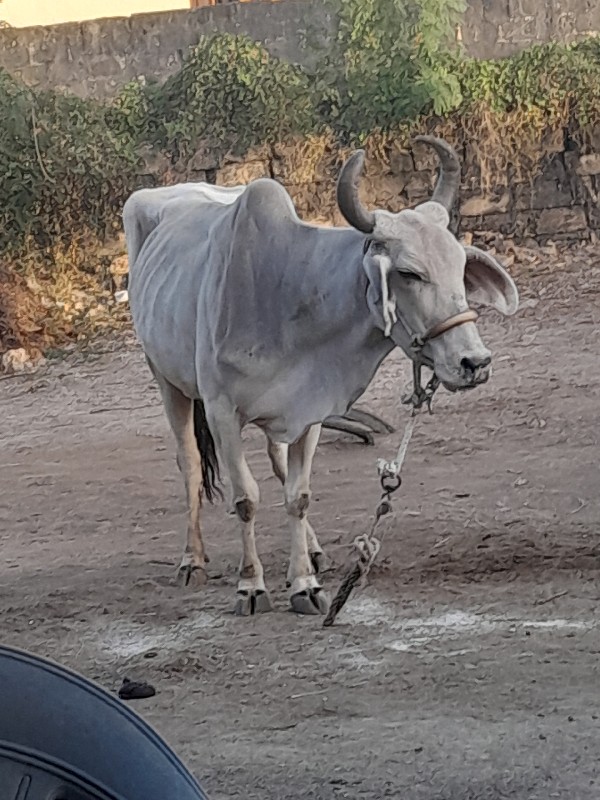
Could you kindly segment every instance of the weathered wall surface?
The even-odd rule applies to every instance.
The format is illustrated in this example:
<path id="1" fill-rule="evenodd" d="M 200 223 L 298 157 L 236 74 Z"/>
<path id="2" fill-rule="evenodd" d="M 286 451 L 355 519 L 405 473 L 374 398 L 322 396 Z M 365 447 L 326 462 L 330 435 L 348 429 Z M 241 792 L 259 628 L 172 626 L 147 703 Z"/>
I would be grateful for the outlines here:
<path id="1" fill-rule="evenodd" d="M 276 56 L 310 66 L 315 57 L 315 37 L 324 42 L 333 33 L 335 22 L 324 9 L 322 0 L 281 0 L 277 2 L 232 2 L 190 10 L 148 14 L 45 27 L 0 30 L 0 65 L 32 86 L 64 89 L 82 96 L 108 97 L 129 80 L 142 75 L 163 79 L 177 70 L 188 49 L 203 35 L 218 31 L 246 34 L 265 45 Z M 530 44 L 554 39 L 567 40 L 600 30 L 600 2 L 596 0 L 468 0 L 469 7 L 459 34 L 467 50 L 476 57 L 504 57 Z"/>
<path id="2" fill-rule="evenodd" d="M 521 50 L 531 44 L 552 41 L 571 41 L 579 37 L 600 32 L 600 2 L 596 0 L 468 0 L 468 8 L 463 25 L 463 38 L 469 52 L 477 58 L 490 58 L 505 57 Z"/>
<path id="3" fill-rule="evenodd" d="M 460 212 L 460 233 L 470 232 L 476 237 L 497 233 L 521 242 L 530 238 L 539 242 L 588 239 L 600 233 L 600 129 L 592 138 L 590 152 L 581 155 L 576 149 L 565 150 L 557 143 L 555 150 L 546 157 L 541 173 L 531 181 L 513 182 L 507 188 L 488 193 L 481 191 L 481 181 L 477 169 L 464 153 L 460 154 L 464 165 Z M 335 202 L 335 181 L 344 156 L 330 140 L 313 141 L 310 152 L 302 141 L 257 149 L 242 160 L 226 160 L 219 162 L 202 147 L 187 165 L 180 165 L 176 173 L 166 159 L 161 174 L 156 174 L 154 161 L 149 182 L 168 183 L 189 180 L 214 180 L 221 185 L 243 184 L 260 177 L 274 177 L 287 186 L 301 218 L 328 224 L 344 224 Z M 412 151 L 403 150 L 392 144 L 384 148 L 386 154 L 383 160 L 367 149 L 366 170 L 361 187 L 364 202 L 370 206 L 396 211 L 429 199 L 435 182 L 437 159 L 424 145 L 416 145 Z"/>
<path id="4" fill-rule="evenodd" d="M 0 30 L 0 65 L 31 86 L 64 90 L 86 97 L 104 98 L 113 95 L 119 87 L 139 76 L 164 79 L 178 70 L 190 47 L 198 43 L 201 36 L 217 32 L 244 33 L 266 46 L 271 53 L 281 58 L 310 66 L 315 56 L 314 49 L 304 46 L 307 36 L 313 43 L 331 34 L 333 23 L 320 0 L 286 0 L 282 2 L 233 3 L 191 10 L 175 11 L 52 26 Z"/>

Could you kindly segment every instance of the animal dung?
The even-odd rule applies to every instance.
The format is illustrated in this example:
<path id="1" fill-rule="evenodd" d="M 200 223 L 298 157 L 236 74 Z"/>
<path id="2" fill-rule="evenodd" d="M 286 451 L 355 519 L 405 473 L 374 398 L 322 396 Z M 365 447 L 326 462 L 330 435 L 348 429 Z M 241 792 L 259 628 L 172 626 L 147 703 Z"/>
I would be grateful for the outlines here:
<path id="1" fill-rule="evenodd" d="M 151 697 L 156 694 L 155 688 L 151 685 L 145 682 L 137 682 L 124 678 L 118 693 L 119 698 L 123 700 L 142 699 Z"/>

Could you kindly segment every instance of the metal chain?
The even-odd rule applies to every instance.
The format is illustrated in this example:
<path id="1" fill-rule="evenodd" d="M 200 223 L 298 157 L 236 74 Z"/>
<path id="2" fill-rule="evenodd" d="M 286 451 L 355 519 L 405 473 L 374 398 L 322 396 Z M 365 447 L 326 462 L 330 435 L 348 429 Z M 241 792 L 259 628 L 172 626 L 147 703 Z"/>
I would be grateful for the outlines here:
<path id="1" fill-rule="evenodd" d="M 380 458 L 376 461 L 382 492 L 381 498 L 375 510 L 374 518 L 369 531 L 356 537 L 352 544 L 358 555 L 358 560 L 345 576 L 331 604 L 323 623 L 324 628 L 331 626 L 348 599 L 354 587 L 360 582 L 361 587 L 365 585 L 367 576 L 381 548 L 382 541 L 374 536 L 382 518 L 393 511 L 392 496 L 401 486 L 401 472 L 415 427 L 418 412 L 425 405 L 431 414 L 431 401 L 440 383 L 435 373 L 424 389 L 421 385 L 421 362 L 416 360 L 413 364 L 413 393 L 403 400 L 403 403 L 413 405 L 412 414 L 405 428 L 404 434 L 394 460 L 388 461 Z"/>

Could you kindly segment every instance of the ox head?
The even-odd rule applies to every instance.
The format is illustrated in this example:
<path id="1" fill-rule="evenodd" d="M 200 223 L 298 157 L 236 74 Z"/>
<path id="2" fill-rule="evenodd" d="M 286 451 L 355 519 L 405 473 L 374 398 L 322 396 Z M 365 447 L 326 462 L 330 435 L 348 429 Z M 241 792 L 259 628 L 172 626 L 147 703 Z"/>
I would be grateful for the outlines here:
<path id="1" fill-rule="evenodd" d="M 446 388 L 454 390 L 472 387 L 489 379 L 491 355 L 482 342 L 475 324 L 477 316 L 469 304 L 489 305 L 507 316 L 516 312 L 518 305 L 518 290 L 505 269 L 490 255 L 475 247 L 461 245 L 448 229 L 451 214 L 460 186 L 460 164 L 455 151 L 444 140 L 422 135 L 417 139 L 432 147 L 440 159 L 440 172 L 431 200 L 414 208 L 392 213 L 382 210 L 369 211 L 362 206 L 358 197 L 358 184 L 364 163 L 364 151 L 356 151 L 343 166 L 338 183 L 338 205 L 347 222 L 365 235 L 363 265 L 369 279 L 368 302 L 383 331 L 413 359 L 418 351 L 422 361 L 433 369 Z"/>

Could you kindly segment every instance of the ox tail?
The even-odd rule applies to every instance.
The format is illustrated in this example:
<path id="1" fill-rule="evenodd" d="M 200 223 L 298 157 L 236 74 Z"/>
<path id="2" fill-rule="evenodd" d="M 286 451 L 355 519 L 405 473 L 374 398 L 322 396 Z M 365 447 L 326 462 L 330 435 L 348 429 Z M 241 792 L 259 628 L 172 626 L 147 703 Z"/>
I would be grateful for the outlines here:
<path id="1" fill-rule="evenodd" d="M 221 479 L 219 464 L 214 440 L 207 421 L 203 400 L 194 400 L 194 431 L 201 459 L 204 493 L 208 501 L 212 504 L 218 499 L 223 499 L 223 494 L 219 486 Z"/>

